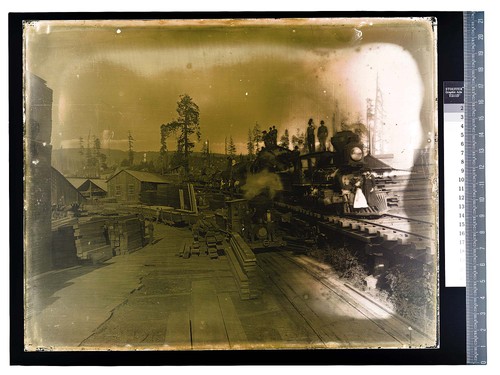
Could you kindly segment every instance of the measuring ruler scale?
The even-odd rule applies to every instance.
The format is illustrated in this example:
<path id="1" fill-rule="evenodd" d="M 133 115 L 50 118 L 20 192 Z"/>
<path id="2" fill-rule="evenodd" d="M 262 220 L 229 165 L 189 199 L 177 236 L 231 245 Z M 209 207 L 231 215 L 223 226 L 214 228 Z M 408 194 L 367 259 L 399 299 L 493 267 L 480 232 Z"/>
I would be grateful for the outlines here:
<path id="1" fill-rule="evenodd" d="M 486 239 L 485 172 L 485 116 L 484 41 L 484 12 L 465 12 L 464 17 L 464 73 L 466 144 L 465 154 L 466 168 L 465 172 L 466 226 L 466 264 L 467 278 L 466 282 L 467 346 L 467 364 L 486 364 Z"/>
<path id="2" fill-rule="evenodd" d="M 484 12 L 464 12 L 464 81 L 444 81 L 443 94 L 444 127 L 445 227 L 445 287 L 466 287 L 466 336 L 467 364 L 486 364 L 486 269 L 485 146 L 484 47 Z"/>

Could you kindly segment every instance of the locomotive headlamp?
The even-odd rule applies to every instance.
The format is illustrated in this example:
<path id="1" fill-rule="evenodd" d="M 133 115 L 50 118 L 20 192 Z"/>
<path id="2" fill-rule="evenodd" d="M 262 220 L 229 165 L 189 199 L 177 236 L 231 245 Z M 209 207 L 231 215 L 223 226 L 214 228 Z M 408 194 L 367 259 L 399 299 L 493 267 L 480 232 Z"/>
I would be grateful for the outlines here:
<path id="1" fill-rule="evenodd" d="M 354 161 L 359 161 L 362 159 L 363 155 L 363 151 L 358 147 L 353 147 L 350 152 L 350 158 Z"/>

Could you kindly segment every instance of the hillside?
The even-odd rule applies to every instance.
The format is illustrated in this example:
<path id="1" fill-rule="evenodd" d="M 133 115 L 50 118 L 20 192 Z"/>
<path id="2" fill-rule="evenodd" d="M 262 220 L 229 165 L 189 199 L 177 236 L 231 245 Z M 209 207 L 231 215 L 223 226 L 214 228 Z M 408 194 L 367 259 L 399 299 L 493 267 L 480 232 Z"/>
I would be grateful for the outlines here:
<path id="1" fill-rule="evenodd" d="M 52 151 L 52 166 L 62 173 L 65 177 L 96 177 L 95 173 L 90 173 L 84 169 L 85 155 L 81 155 L 80 149 L 74 148 L 69 148 L 65 149 L 56 149 Z M 145 166 L 145 170 L 154 172 L 158 165 L 160 154 L 158 151 L 145 151 L 143 152 L 134 152 L 134 168 L 140 167 L 141 164 Z M 106 157 L 107 170 L 101 171 L 100 176 L 111 173 L 122 164 L 123 160 L 128 160 L 128 151 L 110 149 L 101 151 Z M 199 166 L 203 164 L 203 155 L 199 152 L 193 152 L 191 155 L 191 166 Z M 225 167 L 226 156 L 219 154 L 212 154 L 213 161 L 218 160 L 218 168 Z M 168 158 L 172 161 L 174 152 L 168 152 Z"/>

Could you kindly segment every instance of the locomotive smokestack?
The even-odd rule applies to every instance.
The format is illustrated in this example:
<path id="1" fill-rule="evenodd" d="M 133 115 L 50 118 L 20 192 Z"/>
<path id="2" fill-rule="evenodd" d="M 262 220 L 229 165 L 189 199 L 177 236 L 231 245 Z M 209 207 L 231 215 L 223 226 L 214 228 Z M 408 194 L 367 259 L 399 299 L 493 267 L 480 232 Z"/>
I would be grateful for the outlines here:
<path id="1" fill-rule="evenodd" d="M 332 121 L 333 129 L 332 136 L 336 134 L 338 132 L 342 131 L 340 123 L 340 118 L 338 104 L 338 102 L 335 98 L 334 103 L 334 110 L 332 116 Z"/>

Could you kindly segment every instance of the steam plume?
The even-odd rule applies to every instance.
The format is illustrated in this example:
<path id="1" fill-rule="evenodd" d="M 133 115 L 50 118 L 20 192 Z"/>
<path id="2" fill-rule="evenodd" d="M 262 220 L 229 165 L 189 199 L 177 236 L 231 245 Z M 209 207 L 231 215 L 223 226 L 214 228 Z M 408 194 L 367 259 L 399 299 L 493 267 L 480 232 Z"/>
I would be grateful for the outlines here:
<path id="1" fill-rule="evenodd" d="M 244 198 L 249 200 L 262 193 L 267 189 L 269 192 L 270 198 L 274 198 L 277 192 L 283 189 L 282 183 L 278 175 L 269 172 L 266 170 L 256 174 L 247 176 L 246 184 L 241 187 L 244 192 Z"/>

